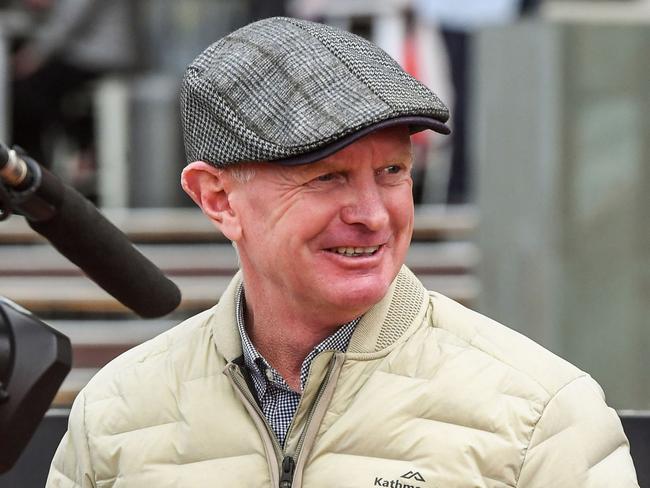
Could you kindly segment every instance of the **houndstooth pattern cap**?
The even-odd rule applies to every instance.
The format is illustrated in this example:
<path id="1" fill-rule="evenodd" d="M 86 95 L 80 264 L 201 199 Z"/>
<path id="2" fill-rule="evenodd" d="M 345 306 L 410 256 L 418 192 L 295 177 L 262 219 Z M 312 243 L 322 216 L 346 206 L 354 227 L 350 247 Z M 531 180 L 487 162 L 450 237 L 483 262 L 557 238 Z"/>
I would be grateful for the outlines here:
<path id="1" fill-rule="evenodd" d="M 219 167 L 250 161 L 269 161 L 290 165 L 313 162 L 341 149 L 371 131 L 398 124 L 409 124 L 412 133 L 429 128 L 447 135 L 448 110 L 436 95 L 406 72 L 385 52 L 367 40 L 330 26 L 286 17 L 276 17 L 255 22 L 233 32 L 211 45 L 188 66 L 181 87 L 181 113 L 187 162 L 202 160 Z"/>

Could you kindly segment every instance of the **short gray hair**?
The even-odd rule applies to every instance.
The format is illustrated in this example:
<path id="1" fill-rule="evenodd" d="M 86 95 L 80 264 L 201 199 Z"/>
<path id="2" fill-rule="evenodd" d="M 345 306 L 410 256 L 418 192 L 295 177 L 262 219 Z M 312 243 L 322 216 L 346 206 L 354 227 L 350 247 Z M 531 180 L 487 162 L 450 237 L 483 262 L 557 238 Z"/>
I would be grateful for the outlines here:
<path id="1" fill-rule="evenodd" d="M 254 166 L 249 163 L 239 163 L 225 168 L 221 168 L 221 172 L 229 173 L 232 177 L 234 179 L 240 183 L 246 183 L 253 179 L 255 175 L 256 171 Z"/>

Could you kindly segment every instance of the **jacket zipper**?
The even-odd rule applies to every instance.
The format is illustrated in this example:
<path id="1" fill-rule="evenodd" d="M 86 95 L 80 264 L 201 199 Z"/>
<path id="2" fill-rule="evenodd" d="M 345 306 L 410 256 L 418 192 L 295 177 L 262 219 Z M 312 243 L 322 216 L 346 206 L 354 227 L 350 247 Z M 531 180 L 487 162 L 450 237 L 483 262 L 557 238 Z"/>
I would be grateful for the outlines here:
<path id="1" fill-rule="evenodd" d="M 294 459 L 290 456 L 285 456 L 282 462 L 282 467 L 279 485 L 280 488 L 291 488 L 292 486 L 295 469 L 295 463 Z"/>
<path id="2" fill-rule="evenodd" d="M 331 359 L 324 379 L 320 386 L 315 399 L 310 409 L 302 432 L 297 444 L 295 456 L 295 465 L 293 469 L 293 476 L 294 488 L 302 488 L 302 476 L 307 454 L 303 454 L 303 450 L 307 436 L 310 434 L 310 427 L 316 414 L 319 413 L 318 426 L 322 420 L 321 412 L 318 407 L 323 400 L 323 397 L 327 397 L 327 404 L 331 398 L 331 394 L 335 384 L 330 385 L 332 376 L 336 370 L 340 368 L 344 355 L 341 353 L 334 353 Z M 311 451 L 311 443 L 307 450 Z M 314 441 L 312 436 L 310 442 Z"/>
<path id="3" fill-rule="evenodd" d="M 320 386 L 315 399 L 310 409 L 293 457 L 286 454 L 283 450 L 249 389 L 237 366 L 231 363 L 227 369 L 228 375 L 241 395 L 249 411 L 252 415 L 258 428 L 263 434 L 265 442 L 270 442 L 276 455 L 276 466 L 280 462 L 280 474 L 271 477 L 278 479 L 278 488 L 292 488 L 297 465 L 308 430 L 318 406 L 328 385 L 337 361 L 337 356 L 335 353 L 330 361 L 326 375 Z M 271 474 L 276 474 L 274 469 Z"/>
<path id="4" fill-rule="evenodd" d="M 308 412 L 306 421 L 297 444 L 294 457 L 287 456 L 283 459 L 282 466 L 282 475 L 279 483 L 280 488 L 301 488 L 302 484 L 302 471 L 304 463 L 303 446 L 311 425 L 320 403 L 329 384 L 337 362 L 337 357 L 335 353 L 331 359 L 325 377 L 320 385 L 315 399 Z M 300 468 L 298 483 L 296 484 L 296 468 Z"/>
<path id="5" fill-rule="evenodd" d="M 263 413 L 249 390 L 245 380 L 241 374 L 238 367 L 234 364 L 229 364 L 226 370 L 236 390 L 240 395 L 245 406 L 251 415 L 260 433 L 265 444 L 266 453 L 275 452 L 275 459 L 267 459 L 271 470 L 271 477 L 274 484 L 279 480 L 278 466 L 279 460 L 285 457 L 283 450 L 268 423 Z"/>
<path id="6" fill-rule="evenodd" d="M 328 369 L 325 377 L 319 388 L 319 390 L 308 414 L 307 419 L 296 448 L 296 458 L 297 458 L 302 449 L 308 429 L 318 405 L 322 398 L 324 392 L 331 378 L 336 360 L 336 354 L 334 354 L 331 359 L 328 365 Z"/>

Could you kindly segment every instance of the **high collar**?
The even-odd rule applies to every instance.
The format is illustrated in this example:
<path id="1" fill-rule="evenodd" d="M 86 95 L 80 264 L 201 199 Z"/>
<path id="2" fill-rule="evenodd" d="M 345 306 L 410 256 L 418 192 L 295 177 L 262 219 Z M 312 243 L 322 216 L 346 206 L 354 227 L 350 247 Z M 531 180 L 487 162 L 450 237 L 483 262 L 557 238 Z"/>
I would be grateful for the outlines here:
<path id="1" fill-rule="evenodd" d="M 351 355 L 375 355 L 389 348 L 412 329 L 420 324 L 427 311 L 427 292 L 421 283 L 406 266 L 403 266 L 384 297 L 363 315 L 350 341 L 347 352 Z M 240 270 L 233 278 L 213 311 L 210 321 L 215 345 L 226 360 L 230 362 L 242 355 L 241 341 L 236 322 L 236 300 L 237 292 L 242 281 L 242 274 Z"/>

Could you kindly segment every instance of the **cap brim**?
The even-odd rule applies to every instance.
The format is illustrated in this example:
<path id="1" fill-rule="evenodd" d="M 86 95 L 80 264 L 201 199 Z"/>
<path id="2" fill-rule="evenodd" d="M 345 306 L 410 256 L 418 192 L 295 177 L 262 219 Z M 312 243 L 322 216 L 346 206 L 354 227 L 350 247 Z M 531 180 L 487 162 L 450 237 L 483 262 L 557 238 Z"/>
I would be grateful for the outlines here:
<path id="1" fill-rule="evenodd" d="M 450 134 L 451 130 L 444 123 L 430 117 L 422 116 L 404 116 L 378 122 L 354 132 L 320 148 L 309 152 L 285 158 L 268 161 L 272 163 L 288 166 L 293 166 L 311 163 L 318 161 L 327 157 L 351 144 L 361 138 L 373 132 L 387 128 L 402 125 L 409 125 L 412 134 L 429 129 L 444 135 Z"/>

